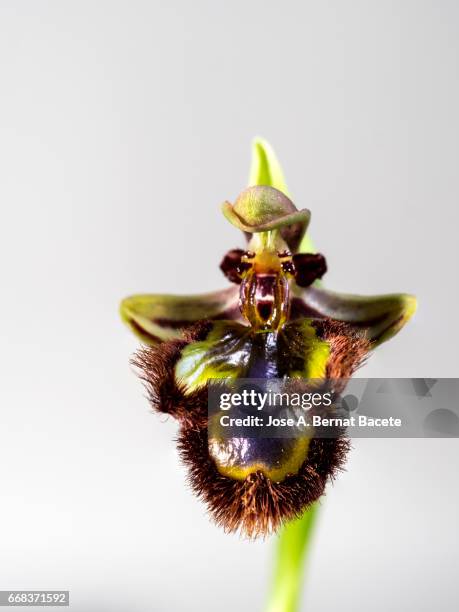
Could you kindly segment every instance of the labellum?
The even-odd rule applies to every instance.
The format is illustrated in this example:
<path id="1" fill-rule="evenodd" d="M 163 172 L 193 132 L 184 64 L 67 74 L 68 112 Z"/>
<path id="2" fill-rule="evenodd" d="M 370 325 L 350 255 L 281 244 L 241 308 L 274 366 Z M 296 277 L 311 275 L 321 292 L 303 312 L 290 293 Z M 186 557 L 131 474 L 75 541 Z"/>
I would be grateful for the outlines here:
<path id="1" fill-rule="evenodd" d="M 349 446 L 348 440 L 340 436 L 335 438 L 261 439 L 237 438 L 223 439 L 208 434 L 207 397 L 208 380 L 218 378 L 292 378 L 337 379 L 350 377 L 374 347 L 397 333 L 414 312 L 416 305 L 415 297 L 399 294 L 367 297 L 335 293 L 325 289 L 318 283 L 327 270 L 325 257 L 317 253 L 304 252 L 301 247 L 310 218 L 308 209 L 299 210 L 285 194 L 271 186 L 257 185 L 244 190 L 233 205 L 226 201 L 222 207 L 225 217 L 246 236 L 246 248 L 229 250 L 220 263 L 221 270 L 232 285 L 222 290 L 198 296 L 138 295 L 124 299 L 121 306 L 122 318 L 145 345 L 137 352 L 133 362 L 146 386 L 149 400 L 154 410 L 171 415 L 179 422 L 178 447 L 181 458 L 187 467 L 192 488 L 206 504 L 216 522 L 228 531 L 239 531 L 251 537 L 267 534 L 278 529 L 285 522 L 301 516 L 307 507 L 323 494 L 326 484 L 343 465 Z"/>

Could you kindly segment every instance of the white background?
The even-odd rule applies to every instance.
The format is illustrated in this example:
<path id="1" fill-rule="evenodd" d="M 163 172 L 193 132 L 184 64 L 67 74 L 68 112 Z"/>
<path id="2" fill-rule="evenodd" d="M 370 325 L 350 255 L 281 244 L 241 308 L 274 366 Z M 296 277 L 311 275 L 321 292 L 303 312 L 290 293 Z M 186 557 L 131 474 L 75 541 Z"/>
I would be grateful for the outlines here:
<path id="1" fill-rule="evenodd" d="M 251 138 L 258 133 L 271 141 L 281 159 L 296 204 L 312 210 L 311 236 L 330 264 L 325 285 L 337 290 L 371 293 L 402 291 L 416 293 L 420 306 L 416 317 L 398 337 L 374 354 L 361 376 L 457 376 L 459 89 L 459 4 L 454 1 L 250 1 L 92 2 L 1 0 L 0 5 L 0 253 L 1 268 L 0 457 L 0 589 L 71 589 L 72 611 L 125 612 L 262 610 L 274 540 L 252 543 L 220 532 L 188 489 L 174 446 L 175 424 L 152 414 L 127 361 L 137 344 L 117 318 L 119 298 L 135 292 L 200 292 L 226 286 L 217 264 L 226 250 L 241 245 L 241 239 L 218 211 L 222 200 L 233 200 L 247 182 Z M 304 602 L 309 611 L 452 611 L 458 609 L 458 489 L 459 445 L 457 440 L 357 440 L 346 471 L 327 492 L 315 541 Z"/>

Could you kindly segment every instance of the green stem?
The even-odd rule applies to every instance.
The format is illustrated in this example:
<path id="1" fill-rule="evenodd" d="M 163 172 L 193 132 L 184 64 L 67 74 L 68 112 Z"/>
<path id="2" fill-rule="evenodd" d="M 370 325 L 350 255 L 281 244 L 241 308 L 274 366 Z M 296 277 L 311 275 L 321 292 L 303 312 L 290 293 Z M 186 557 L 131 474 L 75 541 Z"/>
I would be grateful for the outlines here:
<path id="1" fill-rule="evenodd" d="M 301 595 L 305 562 L 310 550 L 311 537 L 313 533 L 318 513 L 318 504 L 314 503 L 301 518 L 286 525 L 282 530 L 277 544 L 274 575 L 267 605 L 266 612 L 298 612 Z"/>
<path id="2" fill-rule="evenodd" d="M 266 612 L 296 612 L 298 608 L 303 580 L 303 571 L 307 554 L 310 549 L 311 538 L 318 513 L 318 506 L 316 502 L 305 513 L 301 518 L 284 526 L 281 532 L 277 547 L 273 581 L 267 605 Z M 251 167 L 249 181 L 249 185 L 268 185 L 280 190 L 288 196 L 289 194 L 282 168 L 272 147 L 264 139 L 256 138 L 253 143 Z M 314 247 L 307 233 L 300 246 L 299 252 L 314 252 Z"/>

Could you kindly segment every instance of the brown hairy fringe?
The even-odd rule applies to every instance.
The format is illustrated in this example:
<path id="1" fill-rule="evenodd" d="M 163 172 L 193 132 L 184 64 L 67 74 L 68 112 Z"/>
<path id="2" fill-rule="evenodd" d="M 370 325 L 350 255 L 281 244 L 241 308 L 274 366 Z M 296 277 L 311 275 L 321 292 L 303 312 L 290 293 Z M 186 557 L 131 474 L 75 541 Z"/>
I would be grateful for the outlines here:
<path id="1" fill-rule="evenodd" d="M 282 482 L 273 482 L 260 471 L 251 474 L 242 481 L 231 479 L 219 473 L 215 464 L 208 452 L 207 428 L 193 429 L 182 426 L 178 438 L 178 448 L 181 459 L 188 468 L 188 480 L 195 493 L 205 502 L 214 521 L 227 532 L 238 532 L 251 538 L 268 535 L 278 530 L 282 524 L 301 516 L 307 507 L 323 494 L 327 481 L 334 478 L 338 470 L 342 469 L 350 445 L 348 440 L 343 438 L 316 438 L 311 440 L 307 458 L 297 474 L 288 475 Z"/>
<path id="2" fill-rule="evenodd" d="M 175 381 L 174 369 L 184 347 L 190 343 L 205 338 L 211 326 L 210 321 L 202 321 L 183 332 L 184 339 L 165 342 L 153 347 L 149 346 L 142 347 L 134 355 L 131 362 L 144 384 L 151 407 L 156 411 L 167 414 L 179 420 L 182 424 L 192 427 L 207 426 L 207 387 L 186 395 L 185 389 Z"/>
<path id="3" fill-rule="evenodd" d="M 154 347 L 144 347 L 137 352 L 132 361 L 145 385 L 150 403 L 154 410 L 171 415 L 179 421 L 180 427 L 177 443 L 180 456 L 188 471 L 188 479 L 192 489 L 205 502 L 214 521 L 228 532 L 239 532 L 250 537 L 264 536 L 277 530 L 283 523 L 301 516 L 307 507 L 323 495 L 327 481 L 333 479 L 344 464 L 351 443 L 343 437 L 311 439 L 307 456 L 298 473 L 289 475 L 282 482 L 273 482 L 260 471 L 251 474 L 243 480 L 235 480 L 221 474 L 209 453 L 207 431 L 207 387 L 185 395 L 184 390 L 175 380 L 174 367 L 183 349 L 188 343 L 205 338 L 211 326 L 211 322 L 205 321 L 185 330 L 184 339 L 166 342 Z M 362 365 L 371 346 L 364 336 L 349 325 L 326 319 L 312 321 L 319 336 L 330 344 L 330 356 L 326 369 L 326 378 L 348 378 Z"/>
<path id="4" fill-rule="evenodd" d="M 326 378 L 336 379 L 343 378 L 350 378 L 358 369 L 364 365 L 371 347 L 371 343 L 365 336 L 364 332 L 348 324 L 330 319 L 322 319 L 312 322 L 319 336 L 326 341 L 330 346 L 330 356 L 326 368 Z"/>

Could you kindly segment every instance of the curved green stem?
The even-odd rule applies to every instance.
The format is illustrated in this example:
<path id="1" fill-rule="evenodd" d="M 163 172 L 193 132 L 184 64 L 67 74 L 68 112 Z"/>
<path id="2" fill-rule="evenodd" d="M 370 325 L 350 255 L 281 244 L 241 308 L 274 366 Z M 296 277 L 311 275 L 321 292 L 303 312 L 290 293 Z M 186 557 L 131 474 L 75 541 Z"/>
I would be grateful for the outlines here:
<path id="1" fill-rule="evenodd" d="M 267 605 L 266 612 L 297 612 L 299 604 L 305 560 L 310 547 L 311 537 L 318 513 L 318 506 L 316 502 L 305 513 L 301 518 L 286 525 L 282 529 L 277 546 L 273 581 Z M 264 139 L 256 138 L 253 143 L 252 161 L 249 181 L 249 185 L 267 185 L 280 190 L 288 196 L 289 194 L 282 168 L 272 147 Z M 306 234 L 300 246 L 300 252 L 313 252 L 314 248 L 308 234 Z"/>
<path id="2" fill-rule="evenodd" d="M 267 603 L 266 612 L 298 612 L 305 564 L 310 548 L 311 539 L 318 514 L 318 505 L 316 501 L 305 513 L 301 518 L 288 524 L 282 530 L 277 545 L 273 580 Z"/>

